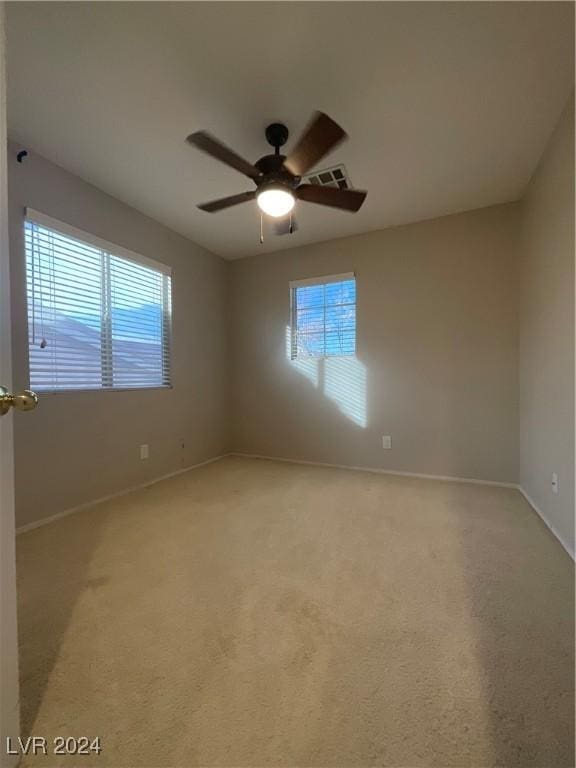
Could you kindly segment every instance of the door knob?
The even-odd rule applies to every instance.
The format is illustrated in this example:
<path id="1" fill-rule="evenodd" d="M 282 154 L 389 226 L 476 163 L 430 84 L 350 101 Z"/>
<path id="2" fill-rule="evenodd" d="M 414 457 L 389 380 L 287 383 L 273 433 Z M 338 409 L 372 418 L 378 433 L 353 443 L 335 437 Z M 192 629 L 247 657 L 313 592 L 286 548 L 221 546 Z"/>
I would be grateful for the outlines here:
<path id="1" fill-rule="evenodd" d="M 14 395 L 10 394 L 5 387 L 0 386 L 0 416 L 7 414 L 11 406 L 20 411 L 29 411 L 35 409 L 38 403 L 38 396 L 32 390 L 25 390 Z"/>

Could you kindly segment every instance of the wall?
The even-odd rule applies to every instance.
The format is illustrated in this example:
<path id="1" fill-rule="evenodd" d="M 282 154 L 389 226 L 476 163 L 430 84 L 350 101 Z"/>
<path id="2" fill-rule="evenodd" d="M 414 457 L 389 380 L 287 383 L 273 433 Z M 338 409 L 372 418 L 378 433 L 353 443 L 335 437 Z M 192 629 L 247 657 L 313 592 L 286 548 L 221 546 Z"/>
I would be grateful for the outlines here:
<path id="1" fill-rule="evenodd" d="M 518 431 L 517 280 L 519 204 L 513 203 L 377 232 L 240 260 L 230 264 L 230 346 L 232 357 L 232 447 L 236 451 L 289 458 L 494 481 L 517 482 Z M 290 280 L 353 271 L 357 278 L 357 357 L 298 363 L 290 360 L 286 348 Z M 382 450 L 381 435 L 392 435 L 392 450 Z"/>
<path id="2" fill-rule="evenodd" d="M 574 327 L 574 100 L 572 96 L 531 181 L 523 203 L 520 335 L 520 484 L 569 551 L 574 552 Z M 559 494 L 552 493 L 551 478 L 553 471 L 559 475 Z"/>
<path id="3" fill-rule="evenodd" d="M 220 259 L 32 152 L 21 165 L 16 162 L 17 145 L 9 144 L 9 187 L 13 320 L 13 375 L 15 388 L 28 387 L 27 332 L 23 230 L 24 207 L 28 206 L 107 240 L 170 265 L 173 269 L 173 389 L 160 390 L 60 393 L 42 395 L 37 411 L 15 417 L 16 523 L 20 526 L 221 454 L 226 448 L 226 397 L 225 380 L 226 346 L 225 310 L 226 294 L 226 264 Z M 140 461 L 138 445 L 145 443 L 150 445 L 150 460 Z"/>

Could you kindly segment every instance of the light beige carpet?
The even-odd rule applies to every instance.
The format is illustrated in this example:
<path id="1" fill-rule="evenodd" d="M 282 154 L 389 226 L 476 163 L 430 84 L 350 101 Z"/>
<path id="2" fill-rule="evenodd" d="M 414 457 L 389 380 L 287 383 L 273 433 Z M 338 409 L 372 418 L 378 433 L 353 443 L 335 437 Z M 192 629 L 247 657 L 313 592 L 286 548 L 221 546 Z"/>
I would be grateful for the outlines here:
<path id="1" fill-rule="evenodd" d="M 23 730 L 39 736 L 101 736 L 103 751 L 99 757 L 26 759 L 22 765 L 86 766 L 379 766 L 537 766 L 543 768 L 574 767 L 574 599 L 572 562 L 516 490 L 404 478 L 243 458 L 227 459 L 106 503 L 18 537 Z"/>

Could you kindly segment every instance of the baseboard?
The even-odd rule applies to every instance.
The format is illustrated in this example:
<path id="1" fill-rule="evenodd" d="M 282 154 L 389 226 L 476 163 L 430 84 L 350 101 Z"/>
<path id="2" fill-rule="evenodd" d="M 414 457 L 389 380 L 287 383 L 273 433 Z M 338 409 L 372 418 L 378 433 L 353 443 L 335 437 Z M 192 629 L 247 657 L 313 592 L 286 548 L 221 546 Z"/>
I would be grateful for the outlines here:
<path id="1" fill-rule="evenodd" d="M 16 535 L 18 535 L 50 523 L 67 516 L 104 502 L 150 486 L 165 480 L 196 469 L 220 460 L 230 454 L 222 454 L 204 461 L 166 474 L 145 482 L 99 498 L 62 511 L 37 521 L 21 526 L 16 529 Z"/>
<path id="2" fill-rule="evenodd" d="M 288 463 L 351 470 L 406 477 L 463 483 L 510 488 L 518 490 L 541 519 L 572 559 L 576 560 L 575 553 L 565 541 L 556 529 L 547 519 L 542 511 L 533 500 L 519 484 L 497 481 L 491 481 L 472 478 L 416 473 L 359 466 L 355 466 L 270 456 L 232 451 L 227 455 L 249 458 L 277 461 Z"/>
<path id="3" fill-rule="evenodd" d="M 575 553 L 559 533 L 552 523 L 551 524 L 542 511 L 521 485 L 516 486 L 528 503 L 555 537 L 572 559 L 572 560 L 576 560 Z"/>
<path id="4" fill-rule="evenodd" d="M 521 485 L 513 483 L 459 477 L 407 472 L 403 471 L 313 461 L 232 451 L 228 453 L 222 454 L 191 466 L 179 469 L 148 481 L 73 507 L 37 521 L 18 527 L 15 532 L 18 535 L 45 525 L 67 516 L 107 501 L 153 485 L 162 481 L 196 469 L 218 461 L 228 456 L 234 456 L 296 464 L 349 470 L 396 476 L 471 484 L 501 487 L 517 489 L 566 551 L 572 559 L 576 561 L 576 554 L 555 528 L 548 520 L 542 511 Z"/>
<path id="5" fill-rule="evenodd" d="M 517 484 L 505 482 L 484 480 L 480 479 L 417 473 L 362 466 L 357 466 L 304 460 L 273 456 L 269 456 L 232 451 L 227 455 L 267 460 L 278 461 L 295 464 L 307 465 L 342 469 L 405 477 L 481 485 L 503 487 L 517 489 Z"/>

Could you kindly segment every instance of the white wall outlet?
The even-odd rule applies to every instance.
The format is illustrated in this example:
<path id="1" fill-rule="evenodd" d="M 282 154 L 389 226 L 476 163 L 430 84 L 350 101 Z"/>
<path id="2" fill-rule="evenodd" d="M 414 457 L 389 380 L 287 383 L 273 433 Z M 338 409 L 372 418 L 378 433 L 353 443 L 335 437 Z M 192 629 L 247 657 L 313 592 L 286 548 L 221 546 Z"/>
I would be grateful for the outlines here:
<path id="1" fill-rule="evenodd" d="M 145 460 L 149 458 L 149 446 L 146 444 L 142 444 L 144 445 L 140 445 L 140 458 L 141 460 Z"/>
<path id="2" fill-rule="evenodd" d="M 553 472 L 552 475 L 551 480 L 551 484 L 553 493 L 558 494 L 559 492 L 559 486 L 558 477 L 557 473 Z"/>
<path id="3" fill-rule="evenodd" d="M 391 436 L 387 435 L 383 435 L 385 436 L 382 436 L 382 445 L 383 449 L 391 449 L 392 447 L 391 440 Z"/>

